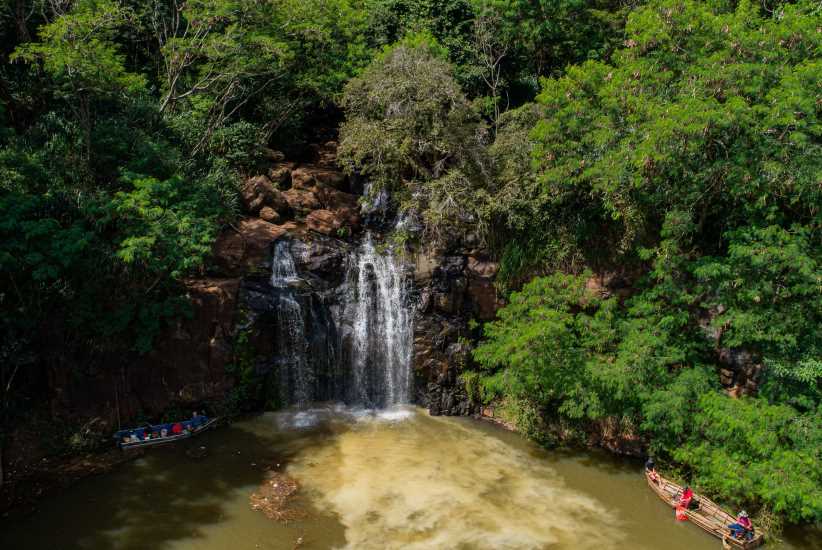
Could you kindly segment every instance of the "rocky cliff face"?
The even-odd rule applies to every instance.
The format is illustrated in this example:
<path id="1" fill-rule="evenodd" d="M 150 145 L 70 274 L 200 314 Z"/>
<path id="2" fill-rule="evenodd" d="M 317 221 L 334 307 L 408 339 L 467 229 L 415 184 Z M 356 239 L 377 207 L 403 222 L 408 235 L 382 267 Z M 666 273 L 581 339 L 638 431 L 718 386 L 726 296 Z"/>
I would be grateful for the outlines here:
<path id="1" fill-rule="evenodd" d="M 277 367 L 267 358 L 279 356 L 271 347 L 277 328 L 265 327 L 266 319 L 272 319 L 271 291 L 265 278 L 273 242 L 288 238 L 301 277 L 311 283 L 302 296 L 311 298 L 314 305 L 304 304 L 308 311 L 320 310 L 335 322 L 316 328 L 318 333 L 334 332 L 339 345 L 330 347 L 343 356 L 323 360 L 327 363 L 346 364 L 352 328 L 341 313 L 346 291 L 346 260 L 365 228 L 378 231 L 392 225 L 392 214 L 384 210 L 385 196 L 359 207 L 361 188 L 335 168 L 334 143 L 320 147 L 315 161 L 300 166 L 278 158 L 265 173 L 248 179 L 243 187 L 243 198 L 248 214 L 257 216 L 242 221 L 236 231 L 226 232 L 215 245 L 216 262 L 223 275 L 241 278 L 238 307 L 243 320 L 233 329 L 249 331 L 254 349 L 259 352 L 256 370 L 262 374 Z M 480 413 L 478 405 L 471 402 L 459 377 L 462 370 L 471 360 L 469 320 L 491 320 L 501 304 L 493 283 L 498 268 L 470 235 L 443 250 L 420 248 L 408 250 L 405 258 L 413 274 L 413 290 L 409 293 L 413 315 L 413 400 L 429 409 L 432 414 L 463 415 Z M 322 384 L 321 398 L 346 399 L 345 385 L 340 379 L 352 374 L 331 369 Z"/>
<path id="2" fill-rule="evenodd" d="M 471 361 L 471 332 L 468 325 L 470 320 L 492 320 L 500 304 L 493 282 L 498 266 L 486 258 L 481 250 L 468 245 L 458 244 L 447 251 L 424 249 L 416 252 L 414 278 L 418 294 L 414 324 L 414 346 L 413 365 L 416 378 L 416 400 L 436 415 L 466 415 L 479 413 L 479 405 L 471 401 L 459 377 L 460 373 Z"/>
<path id="3" fill-rule="evenodd" d="M 190 409 L 225 399 L 239 379 L 238 364 L 245 368 L 243 376 L 264 377 L 289 363 L 281 340 L 289 338 L 281 312 L 287 299 L 298 302 L 309 345 L 304 354 L 313 378 L 280 383 L 268 405 L 288 403 L 285 395 L 294 391 L 295 384 L 311 384 L 311 399 L 352 399 L 350 386 L 344 381 L 353 375 L 338 365 L 349 365 L 354 327 L 342 310 L 351 298 L 350 258 L 367 229 L 376 235 L 393 226 L 393 214 L 383 209 L 386 197 L 361 206 L 362 187 L 337 169 L 334 142 L 316 147 L 309 163 L 290 162 L 277 152 L 269 152 L 267 165 L 245 180 L 240 191 L 245 216 L 235 224 L 225 229 L 215 242 L 213 260 L 206 276 L 185 282 L 193 315 L 180 319 L 160 337 L 153 352 L 143 358 L 123 358 L 119 368 L 84 378 L 82 385 L 72 380 L 52 380 L 54 392 L 60 402 L 102 420 L 103 432 L 138 415 L 155 416 L 170 408 Z M 411 398 L 434 414 L 463 415 L 478 413 L 458 377 L 462 369 L 471 361 L 469 320 L 491 320 L 500 304 L 493 283 L 497 267 L 470 236 L 442 250 L 422 248 L 407 250 L 403 256 L 412 288 L 407 292 L 413 323 Z M 301 282 L 299 288 L 273 288 L 271 278 L 272 256 L 278 242 L 286 242 Z"/>

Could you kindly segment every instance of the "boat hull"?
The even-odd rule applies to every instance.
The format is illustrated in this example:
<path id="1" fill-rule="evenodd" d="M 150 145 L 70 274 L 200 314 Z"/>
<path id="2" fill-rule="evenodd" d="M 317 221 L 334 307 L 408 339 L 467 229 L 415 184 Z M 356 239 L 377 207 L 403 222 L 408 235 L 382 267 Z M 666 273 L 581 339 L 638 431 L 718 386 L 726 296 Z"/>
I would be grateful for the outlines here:
<path id="1" fill-rule="evenodd" d="M 190 438 L 211 428 L 216 424 L 219 418 L 208 419 L 207 422 L 187 433 L 177 435 L 173 435 L 155 439 L 144 440 L 128 443 L 119 443 L 121 450 L 128 450 L 163 445 Z"/>
<path id="2" fill-rule="evenodd" d="M 744 550 L 756 548 L 764 543 L 764 538 L 762 534 L 757 532 L 751 540 L 740 540 L 729 536 L 727 526 L 736 522 L 736 518 L 726 512 L 713 502 L 703 496 L 695 495 L 694 497 L 699 503 L 699 508 L 695 510 L 685 510 L 684 512 L 688 520 L 716 537 L 721 539 L 725 548 Z M 645 476 L 649 486 L 662 500 L 675 509 L 677 504 L 676 495 L 681 493 L 682 487 L 658 475 L 658 482 L 653 481 L 646 471 Z"/>

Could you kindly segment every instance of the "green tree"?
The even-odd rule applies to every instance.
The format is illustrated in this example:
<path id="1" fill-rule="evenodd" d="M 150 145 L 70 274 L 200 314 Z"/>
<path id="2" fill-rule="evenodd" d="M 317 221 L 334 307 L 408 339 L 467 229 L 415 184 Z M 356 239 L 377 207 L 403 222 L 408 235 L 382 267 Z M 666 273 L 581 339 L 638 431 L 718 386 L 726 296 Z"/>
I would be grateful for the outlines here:
<path id="1" fill-rule="evenodd" d="M 236 124 L 258 145 L 265 145 L 272 136 L 291 126 L 299 128 L 305 112 L 320 108 L 330 103 L 354 70 L 365 62 L 367 51 L 360 30 L 364 24 L 362 12 L 346 0 L 322 1 L 281 0 L 263 3 L 240 0 L 206 0 L 176 4 L 176 8 L 153 22 L 163 58 L 163 93 L 159 109 L 171 114 L 174 125 L 195 153 L 208 149 L 215 133 Z"/>
<path id="2" fill-rule="evenodd" d="M 638 248 L 656 242 L 667 212 L 674 210 L 689 213 L 697 227 L 694 244 L 707 253 L 719 252 L 726 244 L 722 237 L 728 231 L 745 225 L 806 224 L 818 217 L 820 156 L 819 124 L 814 83 L 820 79 L 820 65 L 813 3 L 804 2 L 782 6 L 774 15 L 763 15 L 744 1 L 733 11 L 719 11 L 702 2 L 661 1 L 634 11 L 628 19 L 626 47 L 613 56 L 613 65 L 593 60 L 567 69 L 563 77 L 544 80 L 539 100 L 543 115 L 532 133 L 538 188 L 505 192 L 501 198 L 512 200 L 512 211 L 531 202 L 530 218 L 539 221 L 540 241 L 573 251 L 596 250 L 596 256 L 622 262 L 636 259 Z M 518 240 L 535 239 L 533 227 Z"/>
<path id="3" fill-rule="evenodd" d="M 83 0 L 73 5 L 69 12 L 42 26 L 38 31 L 40 41 L 23 44 L 11 55 L 11 60 L 21 60 L 31 64 L 38 63 L 54 82 L 54 96 L 65 102 L 73 112 L 83 131 L 85 160 L 90 162 L 91 152 L 92 132 L 96 116 L 94 102 L 98 100 L 121 101 L 126 94 L 140 92 L 145 85 L 145 79 L 142 75 L 131 72 L 125 66 L 124 57 L 116 41 L 117 32 L 129 22 L 130 12 L 115 2 L 104 0 Z"/>

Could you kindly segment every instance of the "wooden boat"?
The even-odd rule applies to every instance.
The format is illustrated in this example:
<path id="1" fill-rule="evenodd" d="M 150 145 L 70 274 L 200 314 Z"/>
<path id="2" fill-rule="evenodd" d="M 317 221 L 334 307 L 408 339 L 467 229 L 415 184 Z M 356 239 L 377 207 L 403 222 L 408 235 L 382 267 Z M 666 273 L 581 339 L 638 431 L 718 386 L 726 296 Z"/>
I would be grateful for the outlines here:
<path id="1" fill-rule="evenodd" d="M 184 431 L 179 434 L 172 434 L 171 429 L 174 423 L 155 425 L 150 425 L 132 429 L 118 431 L 113 436 L 120 448 L 124 450 L 161 445 L 187 439 L 215 426 L 215 424 L 219 421 L 219 417 L 211 419 L 207 419 L 199 424 L 192 420 L 180 422 Z M 153 437 L 148 439 L 144 438 L 144 433 L 155 434 L 160 434 L 164 428 L 169 433 L 164 437 Z M 128 442 L 123 441 L 126 437 L 130 438 Z"/>
<path id="2" fill-rule="evenodd" d="M 694 500 L 700 504 L 697 509 L 689 509 L 684 511 L 689 521 L 722 540 L 723 548 L 746 550 L 758 547 L 764 543 L 764 537 L 761 533 L 757 533 L 749 540 L 741 540 L 730 536 L 728 526 L 736 522 L 736 518 L 723 510 L 716 504 L 705 497 L 694 494 Z M 678 501 L 678 497 L 682 492 L 682 487 L 658 475 L 658 481 L 653 481 L 646 470 L 645 474 L 648 485 L 656 494 L 672 508 L 676 508 Z"/>

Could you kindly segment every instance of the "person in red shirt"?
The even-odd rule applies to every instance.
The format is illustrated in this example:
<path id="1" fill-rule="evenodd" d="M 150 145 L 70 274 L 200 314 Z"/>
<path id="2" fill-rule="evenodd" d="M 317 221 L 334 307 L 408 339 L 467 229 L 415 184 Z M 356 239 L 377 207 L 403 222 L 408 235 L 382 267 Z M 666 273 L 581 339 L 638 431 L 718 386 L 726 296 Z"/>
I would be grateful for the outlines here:
<path id="1" fill-rule="evenodd" d="M 738 515 L 736 522 L 728 526 L 729 534 L 736 539 L 741 539 L 745 538 L 749 540 L 754 537 L 753 525 L 746 512 L 743 510 Z"/>
<path id="2" fill-rule="evenodd" d="M 171 432 L 172 432 L 172 435 L 179 435 L 182 433 L 183 429 L 182 424 L 178 422 L 174 424 L 173 424 Z"/>
<path id="3" fill-rule="evenodd" d="M 679 505 L 680 506 L 686 509 L 688 508 L 693 498 L 693 491 L 690 487 L 686 485 L 684 489 L 680 498 Z"/>

